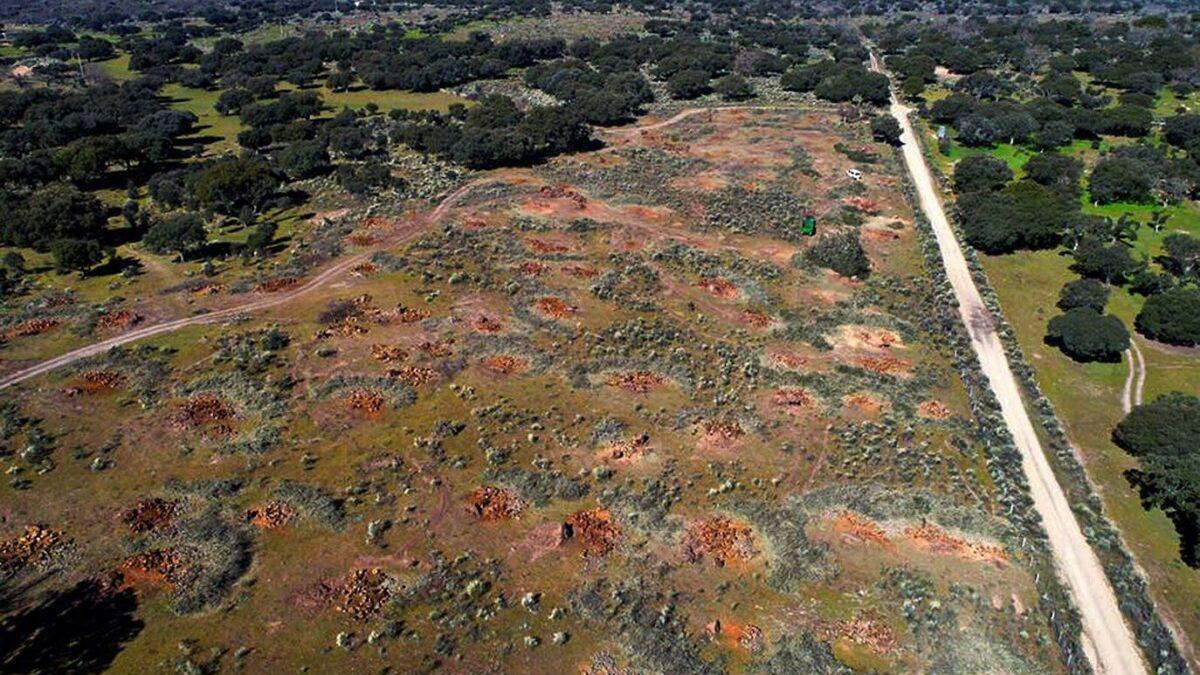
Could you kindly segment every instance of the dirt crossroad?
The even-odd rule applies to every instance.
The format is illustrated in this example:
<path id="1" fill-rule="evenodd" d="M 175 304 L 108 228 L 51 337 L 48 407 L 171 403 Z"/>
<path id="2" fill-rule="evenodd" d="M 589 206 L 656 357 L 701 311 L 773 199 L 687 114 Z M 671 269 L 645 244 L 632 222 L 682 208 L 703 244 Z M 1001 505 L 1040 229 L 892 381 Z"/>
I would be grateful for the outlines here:
<path id="1" fill-rule="evenodd" d="M 1059 571 L 1081 614 L 1084 648 L 1095 671 L 1107 674 L 1131 674 L 1147 672 L 1140 650 L 1119 608 L 1119 603 L 1097 556 L 1088 543 L 1052 470 L 1026 410 L 992 318 L 971 276 L 967 261 L 948 221 L 930 170 L 921 151 L 909 119 L 909 111 L 893 94 L 890 111 L 902 127 L 903 158 L 917 191 L 921 207 L 935 234 L 945 269 L 958 301 L 960 313 L 981 366 L 1000 405 L 1003 418 L 1022 457 L 1022 467 L 1027 477 L 1034 506 L 1041 518 Z M 884 72 L 872 53 L 872 68 Z"/>

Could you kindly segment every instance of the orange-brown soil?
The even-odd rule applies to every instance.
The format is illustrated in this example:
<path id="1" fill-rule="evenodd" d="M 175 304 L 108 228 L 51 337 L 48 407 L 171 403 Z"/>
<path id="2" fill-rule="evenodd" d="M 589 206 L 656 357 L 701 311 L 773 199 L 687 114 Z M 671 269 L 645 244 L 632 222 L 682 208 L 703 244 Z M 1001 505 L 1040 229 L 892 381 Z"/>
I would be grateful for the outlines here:
<path id="1" fill-rule="evenodd" d="M 371 345 L 371 357 L 375 360 L 385 364 L 391 364 L 398 363 L 408 358 L 408 352 L 403 348 L 395 345 L 377 344 Z"/>
<path id="2" fill-rule="evenodd" d="M 730 563 L 750 560 L 756 553 L 753 547 L 753 535 L 749 526 L 732 520 L 722 515 L 714 518 L 696 523 L 689 527 L 683 541 L 684 555 L 688 561 L 694 563 L 703 560 L 707 555 L 717 566 L 722 567 Z"/>
<path id="3" fill-rule="evenodd" d="M 620 530 L 609 511 L 603 507 L 575 512 L 567 517 L 564 530 L 568 534 L 568 538 L 576 540 L 582 545 L 584 557 L 593 557 L 604 556 L 615 548 L 620 536 Z"/>
<path id="4" fill-rule="evenodd" d="M 121 513 L 120 519 L 133 533 L 142 533 L 161 530 L 169 526 L 179 512 L 180 504 L 179 500 L 171 500 L 155 497 L 151 497 L 137 500 L 134 505 Z"/>
<path id="5" fill-rule="evenodd" d="M 270 500 L 248 510 L 247 515 L 248 522 L 260 529 L 267 530 L 280 528 L 288 524 L 298 515 L 296 509 L 289 504 L 275 500 Z"/>
<path id="6" fill-rule="evenodd" d="M 852 512 L 847 511 L 839 514 L 833 523 L 833 530 L 841 535 L 843 540 L 856 542 L 876 544 L 891 549 L 895 547 L 882 528 L 874 522 Z"/>
<path id="7" fill-rule="evenodd" d="M 950 408 L 940 401 L 933 399 L 921 402 L 918 406 L 918 412 L 920 415 L 928 418 L 940 420 L 947 419 L 951 414 Z"/>
<path id="8" fill-rule="evenodd" d="M 524 359 L 508 355 L 503 354 L 486 357 L 481 361 L 481 365 L 487 370 L 497 374 L 504 375 L 514 374 L 525 370 L 528 366 L 528 362 Z"/>
<path id="9" fill-rule="evenodd" d="M 508 489 L 485 485 L 475 488 L 470 497 L 470 507 L 473 513 L 482 520 L 491 521 L 505 520 L 517 518 L 523 510 L 524 505 L 517 495 Z"/>
<path id="10" fill-rule="evenodd" d="M 140 322 L 142 317 L 129 310 L 113 310 L 99 317 L 96 323 L 97 330 L 124 330 Z"/>
<path id="11" fill-rule="evenodd" d="M 32 524 L 26 526 L 21 534 L 0 542 L 0 570 L 19 571 L 29 566 L 48 561 L 59 548 L 67 545 L 68 541 L 62 531 L 47 528 L 40 525 Z"/>
<path id="12" fill-rule="evenodd" d="M 967 559 L 1002 566 L 1007 563 L 1007 555 L 1001 546 L 985 543 L 969 541 L 952 535 L 936 525 L 926 523 L 920 526 L 909 526 L 904 531 L 905 536 L 917 547 L 933 552 L 951 554 Z"/>
<path id="13" fill-rule="evenodd" d="M 543 314 L 549 317 L 559 319 L 568 317 L 578 311 L 577 307 L 568 304 L 559 298 L 551 296 L 538 298 L 535 302 L 536 308 Z"/>
<path id="14" fill-rule="evenodd" d="M 609 375 L 607 385 L 619 387 L 632 393 L 645 394 L 661 386 L 666 381 L 662 376 L 648 371 L 632 371 Z"/>

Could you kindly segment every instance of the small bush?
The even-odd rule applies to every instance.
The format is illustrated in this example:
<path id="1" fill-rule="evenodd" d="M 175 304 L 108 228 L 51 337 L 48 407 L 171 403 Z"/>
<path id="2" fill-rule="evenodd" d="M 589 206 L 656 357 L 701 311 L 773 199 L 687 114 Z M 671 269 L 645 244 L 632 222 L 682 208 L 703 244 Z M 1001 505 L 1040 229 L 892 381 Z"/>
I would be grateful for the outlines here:
<path id="1" fill-rule="evenodd" d="M 870 261 L 861 245 L 857 232 L 846 232 L 834 235 L 826 236 L 804 254 L 806 261 L 830 269 L 843 276 L 850 277 L 866 278 L 870 271 Z"/>

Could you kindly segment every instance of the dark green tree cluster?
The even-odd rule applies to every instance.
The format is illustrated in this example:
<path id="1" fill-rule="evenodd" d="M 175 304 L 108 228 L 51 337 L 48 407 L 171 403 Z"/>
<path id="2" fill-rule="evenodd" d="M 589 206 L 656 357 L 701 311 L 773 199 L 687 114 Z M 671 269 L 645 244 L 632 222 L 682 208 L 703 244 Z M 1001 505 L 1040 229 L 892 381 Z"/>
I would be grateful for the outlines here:
<path id="1" fill-rule="evenodd" d="M 1161 508 L 1173 519 L 1181 536 L 1182 559 L 1191 566 L 1199 564 L 1197 553 L 1200 536 L 1200 398 L 1176 392 L 1161 396 L 1150 403 L 1137 406 L 1118 424 L 1113 433 L 1114 442 L 1139 460 L 1139 467 L 1127 474 L 1138 488 L 1146 505 Z"/>
<path id="2" fill-rule="evenodd" d="M 812 92 L 819 97 L 833 102 L 846 102 L 858 100 L 877 105 L 884 105 L 889 99 L 889 82 L 886 76 L 869 71 L 859 62 L 840 62 L 832 60 L 825 60 L 792 68 L 781 77 L 781 84 L 786 89 L 799 92 Z"/>
<path id="3" fill-rule="evenodd" d="M 567 107 L 535 107 L 523 112 L 507 97 L 494 95 L 483 98 L 478 105 L 468 111 L 461 106 L 445 115 L 434 113 L 418 116 L 399 115 L 400 119 L 411 118 L 401 126 L 401 138 L 409 147 L 441 156 L 468 167 L 482 169 L 504 166 L 526 165 L 551 156 L 588 147 L 592 142 L 590 130 L 579 114 Z"/>
<path id="4" fill-rule="evenodd" d="M 1064 314 L 1053 318 L 1049 321 L 1046 338 L 1047 342 L 1059 347 L 1063 352 L 1076 361 L 1088 362 L 1093 361 L 1116 362 L 1120 360 L 1122 352 L 1129 347 L 1130 336 L 1120 319 L 1111 315 L 1104 315 L 1091 306 L 1078 306 L 1067 310 Z"/>

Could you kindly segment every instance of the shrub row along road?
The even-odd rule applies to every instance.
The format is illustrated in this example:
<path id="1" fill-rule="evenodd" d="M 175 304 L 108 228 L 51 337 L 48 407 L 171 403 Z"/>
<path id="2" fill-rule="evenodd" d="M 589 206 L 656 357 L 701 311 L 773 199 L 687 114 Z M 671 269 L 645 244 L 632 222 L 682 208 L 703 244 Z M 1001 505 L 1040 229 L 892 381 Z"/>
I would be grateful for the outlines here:
<path id="1" fill-rule="evenodd" d="M 1042 520 L 1057 567 L 1081 614 L 1084 649 L 1096 672 L 1108 674 L 1146 673 L 1139 648 L 1120 611 L 1118 601 L 1098 558 L 1087 542 L 1045 455 L 1025 407 L 992 318 L 973 280 L 965 257 L 947 219 L 928 165 L 922 154 L 909 118 L 909 110 L 893 94 L 890 111 L 902 128 L 903 158 L 917 191 L 921 207 L 935 234 L 945 270 L 958 302 L 960 313 L 981 366 L 1000 405 L 1003 418 L 1022 457 L 1022 467 L 1027 477 L 1034 506 Z M 878 72 L 884 72 L 873 53 L 870 65 Z"/>

